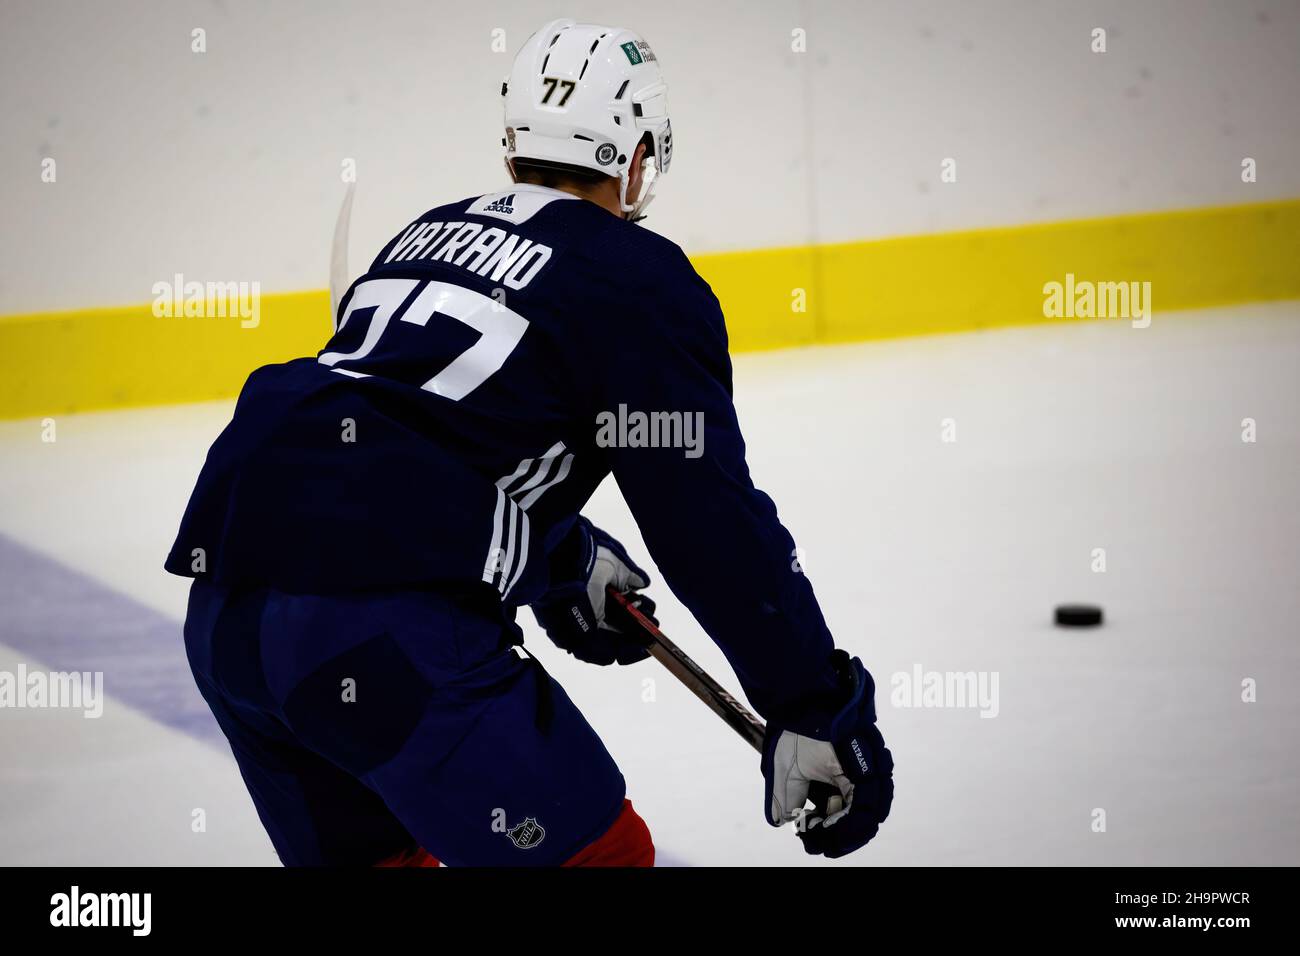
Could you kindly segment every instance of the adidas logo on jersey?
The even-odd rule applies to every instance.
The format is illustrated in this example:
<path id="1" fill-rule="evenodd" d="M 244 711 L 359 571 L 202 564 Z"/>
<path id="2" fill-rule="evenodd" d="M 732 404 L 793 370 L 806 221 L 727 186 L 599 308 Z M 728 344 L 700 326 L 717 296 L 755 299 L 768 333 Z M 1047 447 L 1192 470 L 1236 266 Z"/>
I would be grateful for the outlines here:
<path id="1" fill-rule="evenodd" d="M 515 194 L 512 193 L 489 203 L 484 207 L 484 211 L 512 215 L 514 211 Z"/>

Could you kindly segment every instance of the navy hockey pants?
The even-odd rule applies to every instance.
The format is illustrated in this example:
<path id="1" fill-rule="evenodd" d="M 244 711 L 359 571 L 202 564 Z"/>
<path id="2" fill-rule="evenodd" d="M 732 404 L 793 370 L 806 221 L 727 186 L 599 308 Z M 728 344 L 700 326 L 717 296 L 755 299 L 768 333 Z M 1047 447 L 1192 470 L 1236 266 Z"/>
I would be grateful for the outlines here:
<path id="1" fill-rule="evenodd" d="M 419 846 L 450 865 L 560 865 L 597 842 L 624 813 L 624 778 L 599 738 L 559 685 L 536 662 L 513 649 L 518 631 L 498 613 L 430 592 L 353 596 L 303 596 L 267 591 L 229 591 L 198 580 L 193 584 L 185 627 L 186 650 L 199 687 L 227 738 L 263 823 L 284 865 L 371 865 Z"/>

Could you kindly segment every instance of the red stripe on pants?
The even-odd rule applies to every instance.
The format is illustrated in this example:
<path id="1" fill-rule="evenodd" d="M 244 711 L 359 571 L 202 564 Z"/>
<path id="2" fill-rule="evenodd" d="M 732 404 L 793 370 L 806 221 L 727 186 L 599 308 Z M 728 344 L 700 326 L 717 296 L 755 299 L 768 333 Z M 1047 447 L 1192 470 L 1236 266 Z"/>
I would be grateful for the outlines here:
<path id="1" fill-rule="evenodd" d="M 654 865 L 655 851 L 648 827 L 634 809 L 630 801 L 625 799 L 621 813 L 609 830 L 566 862 L 563 866 L 616 867 L 650 867 Z"/>
<path id="2" fill-rule="evenodd" d="M 655 850 L 647 825 L 634 809 L 630 801 L 625 798 L 621 813 L 609 829 L 601 836 L 563 864 L 566 867 L 653 867 Z M 401 852 L 378 863 L 377 867 L 436 867 L 440 865 L 438 860 L 422 848 L 416 847 Z"/>

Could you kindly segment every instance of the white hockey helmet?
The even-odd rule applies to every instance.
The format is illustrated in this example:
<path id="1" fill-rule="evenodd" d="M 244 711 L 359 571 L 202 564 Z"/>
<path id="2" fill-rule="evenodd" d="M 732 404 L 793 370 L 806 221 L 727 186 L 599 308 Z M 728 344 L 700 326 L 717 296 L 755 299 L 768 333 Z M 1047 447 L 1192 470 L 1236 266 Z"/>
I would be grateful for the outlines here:
<path id="1" fill-rule="evenodd" d="M 510 75 L 503 85 L 506 160 L 524 159 L 543 166 L 577 167 L 620 178 L 620 208 L 633 220 L 641 218 L 653 195 L 655 179 L 668 171 L 672 155 L 672 138 L 664 84 L 656 57 L 644 40 L 630 30 L 560 19 L 548 23 L 528 39 L 515 58 Z M 637 147 L 647 133 L 650 137 L 642 188 L 635 204 L 627 204 L 628 173 Z"/>

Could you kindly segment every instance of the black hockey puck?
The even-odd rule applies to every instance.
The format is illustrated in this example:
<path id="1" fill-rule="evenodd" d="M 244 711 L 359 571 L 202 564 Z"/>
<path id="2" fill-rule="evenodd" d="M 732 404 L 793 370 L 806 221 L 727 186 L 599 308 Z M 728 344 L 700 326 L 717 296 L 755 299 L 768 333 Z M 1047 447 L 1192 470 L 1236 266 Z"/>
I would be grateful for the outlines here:
<path id="1" fill-rule="evenodd" d="M 1075 604 L 1059 605 L 1055 609 L 1055 625 L 1063 627 L 1092 627 L 1101 625 L 1103 618 L 1102 608 L 1093 605 Z"/>

